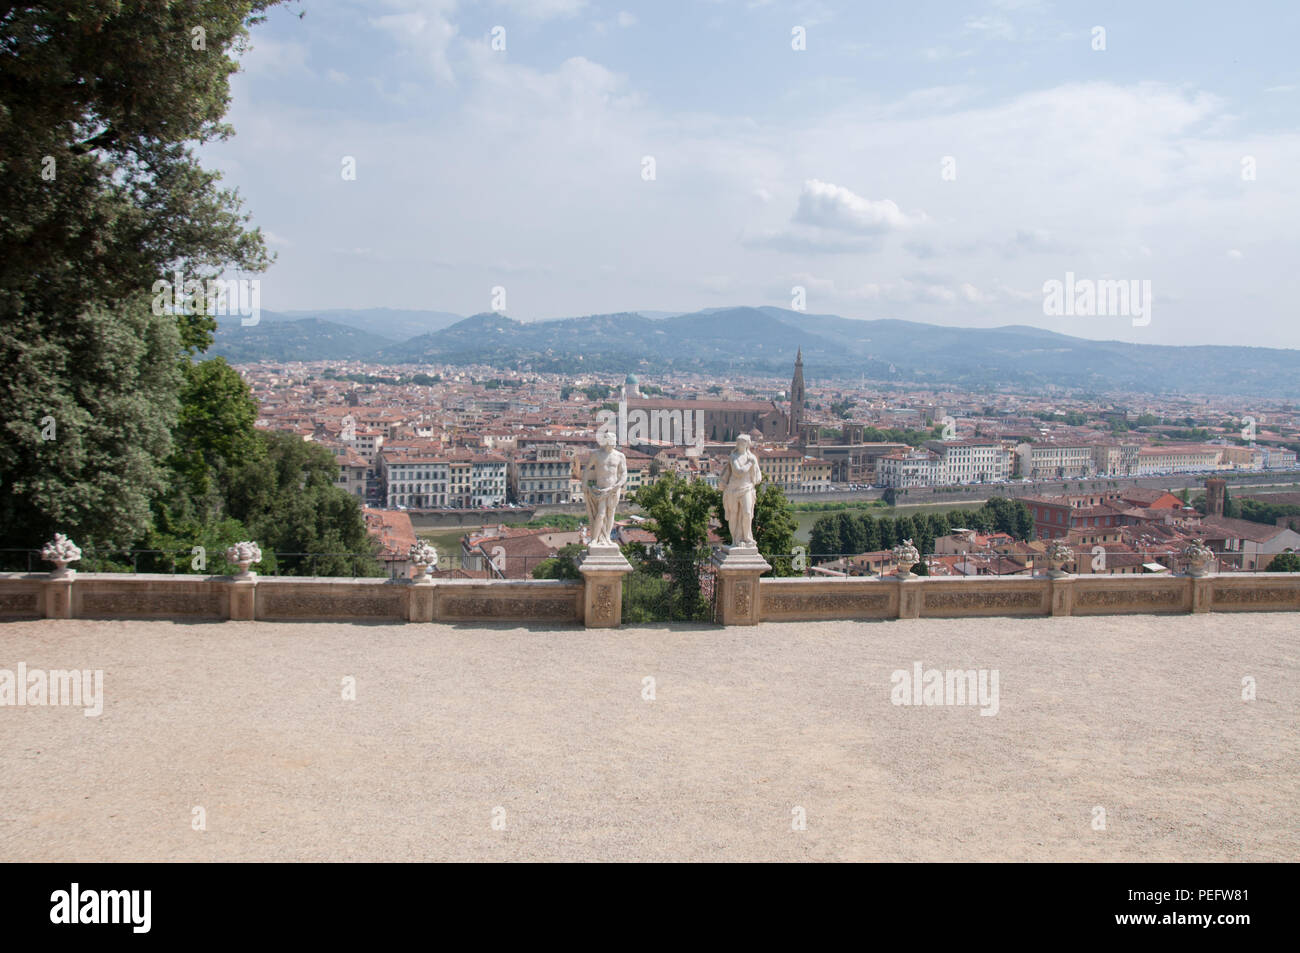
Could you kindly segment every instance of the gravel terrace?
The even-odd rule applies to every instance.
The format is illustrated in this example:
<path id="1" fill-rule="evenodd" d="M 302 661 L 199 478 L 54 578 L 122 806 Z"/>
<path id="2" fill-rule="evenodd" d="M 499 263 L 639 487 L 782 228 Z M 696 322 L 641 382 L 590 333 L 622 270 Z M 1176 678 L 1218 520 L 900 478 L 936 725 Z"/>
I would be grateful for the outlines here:
<path id="1" fill-rule="evenodd" d="M 0 707 L 0 861 L 843 860 L 1300 861 L 1300 617 L 1293 613 L 1089 618 L 916 620 L 766 624 L 747 629 L 664 625 L 610 630 L 501 626 L 43 621 L 0 623 L 0 668 L 103 670 L 105 703 L 98 718 L 71 707 Z M 891 703 L 891 672 L 927 668 L 997 670 L 998 714 L 983 717 L 978 706 L 904 706 Z M 1255 678 L 1257 699 L 1242 700 L 1245 676 Z M 344 677 L 355 678 L 355 700 L 344 700 Z M 1105 830 L 1093 829 L 1096 807 L 1105 808 Z M 206 830 L 193 830 L 196 806 L 205 814 Z"/>

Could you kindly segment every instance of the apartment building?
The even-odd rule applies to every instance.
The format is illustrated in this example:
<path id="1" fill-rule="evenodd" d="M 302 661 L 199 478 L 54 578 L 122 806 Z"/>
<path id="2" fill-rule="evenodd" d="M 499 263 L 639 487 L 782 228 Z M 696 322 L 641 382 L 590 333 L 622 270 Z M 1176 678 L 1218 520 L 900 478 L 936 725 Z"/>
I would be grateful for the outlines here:
<path id="1" fill-rule="evenodd" d="M 1300 551 L 1300 535 L 1288 527 L 1256 523 L 1251 521 L 1207 515 L 1196 530 L 1208 547 L 1220 555 L 1220 569 L 1230 567 L 1245 571 L 1264 571 L 1277 554 L 1286 551 Z"/>
<path id="2" fill-rule="evenodd" d="M 510 460 L 507 470 L 510 492 L 516 502 L 528 504 L 570 502 L 570 484 L 573 474 L 575 461 L 557 445 L 544 445 L 518 452 Z"/>
<path id="3" fill-rule="evenodd" d="M 938 454 L 925 450 L 910 451 L 888 454 L 878 459 L 876 467 L 876 477 L 880 484 L 887 487 L 898 488 L 927 487 L 939 484 L 941 463 Z"/>
<path id="4" fill-rule="evenodd" d="M 1027 496 L 1023 501 L 1034 518 L 1036 538 L 1043 540 L 1074 535 L 1078 538 L 1100 540 L 1106 536 L 1118 533 L 1120 527 L 1126 524 L 1125 511 L 1119 503 L 1100 503 L 1096 505 L 1074 505 L 1070 498 L 1062 497 L 1037 498 Z"/>
<path id="5" fill-rule="evenodd" d="M 447 460 L 441 456 L 413 451 L 395 451 L 383 450 L 376 456 L 384 493 L 385 505 L 390 508 L 432 508 L 446 506 L 449 482 L 449 468 Z"/>
<path id="6" fill-rule="evenodd" d="M 1204 469 L 1213 469 L 1219 466 L 1223 448 L 1212 446 L 1187 445 L 1183 446 L 1150 447 L 1139 450 L 1136 474 L 1143 475 Z"/>
<path id="7" fill-rule="evenodd" d="M 339 470 L 335 485 L 364 502 L 368 497 L 367 492 L 369 483 L 373 476 L 373 470 L 364 458 L 346 447 L 337 447 L 333 450 Z"/>
<path id="8" fill-rule="evenodd" d="M 790 449 L 759 448 L 754 451 L 758 458 L 764 481 L 776 484 L 787 494 L 799 492 L 801 487 L 803 455 L 796 450 Z"/>
<path id="9" fill-rule="evenodd" d="M 1264 469 L 1293 469 L 1297 467 L 1297 455 L 1295 451 L 1278 447 L 1265 447 L 1262 465 Z"/>
<path id="10" fill-rule="evenodd" d="M 1221 448 L 1220 461 L 1222 466 L 1237 469 L 1259 470 L 1264 468 L 1264 448 L 1257 446 L 1246 446 L 1226 445 Z"/>
<path id="11" fill-rule="evenodd" d="M 1087 444 L 1063 444 L 1047 442 L 1023 443 L 1016 447 L 1017 473 L 1032 480 L 1049 480 L 1078 478 L 1090 476 L 1095 471 L 1094 446 Z"/>
<path id="12" fill-rule="evenodd" d="M 832 483 L 832 476 L 834 465 L 831 461 L 807 456 L 803 456 L 801 463 L 800 492 L 807 493 L 815 493 L 828 491 Z"/>
<path id="13" fill-rule="evenodd" d="M 924 446 L 939 457 L 939 485 L 990 482 L 1009 479 L 1011 471 L 1010 454 L 999 441 L 986 438 L 965 438 L 945 441 L 928 441 Z"/>
<path id="14" fill-rule="evenodd" d="M 1116 476 L 1130 476 L 1136 471 L 1139 446 L 1135 444 L 1099 444 L 1092 447 L 1092 468 L 1095 473 Z"/>

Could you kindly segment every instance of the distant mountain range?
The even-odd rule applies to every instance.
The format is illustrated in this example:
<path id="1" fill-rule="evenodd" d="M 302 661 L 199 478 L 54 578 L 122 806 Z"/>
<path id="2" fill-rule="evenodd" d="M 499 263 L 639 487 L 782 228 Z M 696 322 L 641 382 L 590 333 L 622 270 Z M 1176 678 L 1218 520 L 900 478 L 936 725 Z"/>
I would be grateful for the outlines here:
<path id="1" fill-rule="evenodd" d="M 1003 385 L 1031 389 L 1056 386 L 1074 390 L 1300 396 L 1300 350 L 1233 346 L 1163 346 L 1087 340 L 1026 326 L 979 329 L 956 328 L 893 320 L 860 320 L 767 307 L 713 308 L 692 313 L 636 312 L 523 322 L 490 312 L 464 318 L 445 312 L 378 309 L 348 311 L 263 313 L 259 325 L 243 328 L 237 318 L 223 319 L 212 352 L 235 362 L 365 359 L 395 364 L 482 363 L 560 373 L 598 372 L 651 374 L 671 370 L 789 373 L 798 347 L 802 347 L 808 378 L 846 377 L 995 391 Z"/>

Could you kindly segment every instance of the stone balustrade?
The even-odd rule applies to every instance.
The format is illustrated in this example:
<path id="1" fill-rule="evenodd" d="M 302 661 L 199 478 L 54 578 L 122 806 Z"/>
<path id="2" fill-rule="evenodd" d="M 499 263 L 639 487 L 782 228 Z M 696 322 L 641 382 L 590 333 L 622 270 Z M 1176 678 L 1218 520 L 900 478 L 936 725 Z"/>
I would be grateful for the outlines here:
<path id="1" fill-rule="evenodd" d="M 0 619 L 229 619 L 239 621 L 341 620 L 391 622 L 584 624 L 595 627 L 617 626 L 623 574 L 599 565 L 581 581 L 431 579 L 426 582 L 364 578 L 279 577 L 101 573 L 0 573 Z M 987 616 L 1026 616 L 1300 610 L 1300 573 L 1131 576 L 1106 575 L 949 578 L 757 578 L 758 569 L 740 570 L 730 585 L 720 578 L 717 618 L 730 624 L 777 621 Z"/>
<path id="2" fill-rule="evenodd" d="M 553 580 L 442 580 L 424 583 L 368 578 L 217 576 L 154 574 L 76 573 L 60 578 L 44 573 L 0 573 L 0 618 L 72 618 L 95 619 L 136 618 L 217 619 L 273 621 L 333 620 L 468 623 L 519 622 L 582 623 L 584 583 Z"/>

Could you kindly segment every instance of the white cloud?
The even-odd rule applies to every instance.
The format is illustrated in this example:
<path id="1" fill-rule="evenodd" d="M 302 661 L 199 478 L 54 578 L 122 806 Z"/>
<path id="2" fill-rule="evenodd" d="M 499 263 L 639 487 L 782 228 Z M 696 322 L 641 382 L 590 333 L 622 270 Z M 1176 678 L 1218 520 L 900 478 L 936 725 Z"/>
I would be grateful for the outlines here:
<path id="1" fill-rule="evenodd" d="M 455 77 L 449 58 L 449 48 L 458 31 L 451 19 L 456 10 L 458 0 L 417 0 L 412 4 L 402 4 L 403 11 L 370 18 L 371 25 L 394 36 L 411 57 L 425 60 L 439 82 L 448 85 L 455 84 Z M 390 0 L 390 6 L 396 1 Z"/>
<path id="2" fill-rule="evenodd" d="M 537 20 L 572 17 L 587 6 L 587 0 L 501 0 L 503 6 L 520 15 Z"/>
<path id="3" fill-rule="evenodd" d="M 967 30 L 983 34 L 995 39 L 1006 40 L 1014 39 L 1016 35 L 1015 29 L 1006 17 L 995 15 L 976 16 L 968 17 L 964 24 Z"/>
<path id="4" fill-rule="evenodd" d="M 923 212 L 912 215 L 904 213 L 895 202 L 889 199 L 877 200 L 866 199 L 844 187 L 816 179 L 805 180 L 793 221 L 798 223 L 863 235 L 874 235 L 915 226 L 927 220 Z"/>

